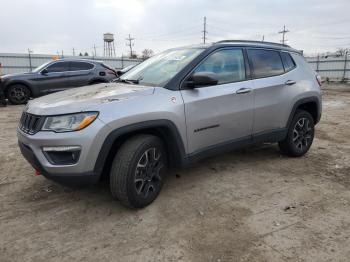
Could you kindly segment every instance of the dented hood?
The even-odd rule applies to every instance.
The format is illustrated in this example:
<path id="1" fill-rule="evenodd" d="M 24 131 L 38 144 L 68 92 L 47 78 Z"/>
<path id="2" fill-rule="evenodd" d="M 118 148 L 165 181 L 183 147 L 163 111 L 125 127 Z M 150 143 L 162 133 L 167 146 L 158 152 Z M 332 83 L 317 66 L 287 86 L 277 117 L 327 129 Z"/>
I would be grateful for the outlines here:
<path id="1" fill-rule="evenodd" d="M 103 103 L 118 102 L 124 101 L 142 96 L 152 95 L 154 91 L 154 87 L 120 83 L 104 83 L 101 84 L 79 87 L 41 97 L 33 100 L 28 103 L 26 110 L 29 113 L 39 115 L 53 115 L 71 113 L 90 110 L 98 110 L 98 105 Z"/>

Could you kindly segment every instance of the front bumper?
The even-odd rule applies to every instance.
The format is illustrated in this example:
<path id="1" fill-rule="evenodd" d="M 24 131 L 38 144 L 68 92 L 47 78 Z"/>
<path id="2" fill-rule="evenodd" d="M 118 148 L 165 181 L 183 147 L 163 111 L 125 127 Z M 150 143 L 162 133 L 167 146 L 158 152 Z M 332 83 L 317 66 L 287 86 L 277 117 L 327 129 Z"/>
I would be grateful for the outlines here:
<path id="1" fill-rule="evenodd" d="M 18 142 L 19 146 L 22 154 L 27 161 L 31 164 L 34 169 L 38 171 L 47 178 L 64 185 L 73 186 L 79 186 L 83 185 L 94 184 L 98 182 L 101 175 L 93 171 L 89 172 L 70 174 L 63 175 L 59 174 L 55 174 L 47 172 L 33 152 L 30 147 L 26 145 L 19 141 Z"/>
<path id="2" fill-rule="evenodd" d="M 81 131 L 73 132 L 59 133 L 44 131 L 40 131 L 33 135 L 26 134 L 17 128 L 18 143 L 21 151 L 26 160 L 37 170 L 43 175 L 48 178 L 63 184 L 70 185 L 79 185 L 96 183 L 99 179 L 101 174 L 95 166 L 98 155 L 102 145 L 107 135 L 111 129 L 97 118 L 91 125 Z M 81 146 L 81 151 L 79 159 L 76 163 L 68 165 L 55 165 L 51 163 L 43 151 L 43 147 L 53 146 L 74 146 Z"/>

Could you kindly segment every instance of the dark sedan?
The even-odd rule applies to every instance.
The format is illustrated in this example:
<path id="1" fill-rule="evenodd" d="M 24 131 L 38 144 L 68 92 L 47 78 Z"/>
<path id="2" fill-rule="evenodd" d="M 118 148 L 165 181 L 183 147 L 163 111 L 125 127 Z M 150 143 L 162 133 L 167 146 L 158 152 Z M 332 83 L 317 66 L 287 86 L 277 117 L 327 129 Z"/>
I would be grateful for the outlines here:
<path id="1" fill-rule="evenodd" d="M 24 104 L 31 98 L 42 96 L 47 94 L 72 88 L 86 85 L 109 82 L 117 77 L 117 72 L 113 69 L 99 61 L 80 59 L 61 59 L 57 60 L 51 61 L 40 66 L 31 72 L 27 73 L 11 74 L 0 77 L 0 83 L 2 91 L 7 99 L 13 104 Z"/>

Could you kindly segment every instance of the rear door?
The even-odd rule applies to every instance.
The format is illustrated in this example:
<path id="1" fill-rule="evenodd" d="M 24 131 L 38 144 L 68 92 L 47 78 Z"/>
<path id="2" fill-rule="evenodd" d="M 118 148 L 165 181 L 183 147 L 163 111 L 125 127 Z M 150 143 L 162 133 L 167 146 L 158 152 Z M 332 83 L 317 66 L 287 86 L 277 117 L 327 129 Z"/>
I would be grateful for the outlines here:
<path id="1" fill-rule="evenodd" d="M 95 65 L 91 63 L 82 61 L 74 61 L 70 62 L 70 68 L 68 73 L 67 71 L 67 76 L 69 80 L 70 86 L 71 87 L 77 87 L 81 86 L 88 85 L 93 76 L 93 70 L 95 67 Z"/>
<path id="2" fill-rule="evenodd" d="M 185 106 L 185 111 L 187 130 L 188 146 L 190 153 L 192 153 L 211 146 L 216 145 L 237 139 L 250 137 L 252 128 L 254 98 L 251 89 L 251 81 L 247 80 L 245 66 L 244 54 L 242 49 L 233 48 L 231 49 L 223 49 L 216 51 L 208 56 L 204 61 L 199 64 L 193 73 L 198 72 L 210 72 L 215 74 L 219 80 L 218 85 L 209 86 L 181 91 Z"/>
<path id="3" fill-rule="evenodd" d="M 46 67 L 46 68 L 45 72 L 41 71 L 42 72 L 38 74 L 38 78 L 32 81 L 36 81 L 36 85 L 41 95 L 43 95 L 55 92 L 64 90 L 65 89 L 70 85 L 69 81 L 67 77 L 67 73 L 69 70 L 69 62 L 65 61 L 57 61 L 59 62 L 54 62 Z"/>
<path id="4" fill-rule="evenodd" d="M 252 82 L 255 95 L 254 115 L 253 134 L 261 134 L 279 130 L 280 129 L 285 127 L 291 96 L 291 89 L 293 89 L 294 79 L 285 70 L 282 61 L 280 51 L 267 49 L 248 49 L 247 52 L 253 75 L 254 80 Z M 289 65 L 290 70 L 293 68 L 294 64 Z M 290 63 L 294 63 L 291 60 Z"/>

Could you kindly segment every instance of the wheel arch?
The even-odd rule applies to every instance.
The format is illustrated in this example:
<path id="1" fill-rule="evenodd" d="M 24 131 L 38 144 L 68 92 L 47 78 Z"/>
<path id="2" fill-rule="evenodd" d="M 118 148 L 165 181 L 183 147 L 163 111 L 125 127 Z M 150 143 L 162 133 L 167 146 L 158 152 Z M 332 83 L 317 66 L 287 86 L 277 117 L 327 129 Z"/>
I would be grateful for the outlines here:
<path id="1" fill-rule="evenodd" d="M 28 83 L 24 81 L 19 80 L 15 80 L 13 81 L 12 81 L 6 84 L 5 88 L 4 89 L 5 96 L 8 98 L 8 91 L 11 86 L 16 85 L 21 85 L 25 86 L 29 89 L 30 93 L 30 97 L 34 97 L 35 93 L 32 86 Z"/>
<path id="2" fill-rule="evenodd" d="M 289 126 L 297 110 L 300 109 L 304 110 L 310 113 L 313 118 L 315 124 L 316 124 L 320 121 L 321 113 L 321 107 L 320 102 L 318 97 L 314 96 L 312 97 L 303 98 L 295 102 L 295 103 L 290 114 L 287 124 L 287 128 L 289 128 Z"/>
<path id="3" fill-rule="evenodd" d="M 112 131 L 106 138 L 102 146 L 95 164 L 94 171 L 102 176 L 100 177 L 103 178 L 108 177 L 112 161 L 115 155 L 118 151 L 121 145 L 130 138 L 136 135 L 143 134 L 148 134 L 158 136 L 163 142 L 167 151 L 169 163 L 171 167 L 177 167 L 183 165 L 185 153 L 184 144 L 177 128 L 174 123 L 169 120 L 151 120 L 122 127 Z"/>

